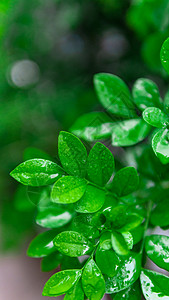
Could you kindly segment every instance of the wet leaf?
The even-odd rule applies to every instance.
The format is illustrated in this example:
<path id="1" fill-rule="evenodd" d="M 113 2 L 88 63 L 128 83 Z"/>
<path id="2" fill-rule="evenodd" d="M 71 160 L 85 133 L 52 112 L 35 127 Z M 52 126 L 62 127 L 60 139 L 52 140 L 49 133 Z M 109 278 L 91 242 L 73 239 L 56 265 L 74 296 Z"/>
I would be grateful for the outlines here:
<path id="1" fill-rule="evenodd" d="M 119 264 L 119 259 L 115 252 L 111 249 L 107 250 L 105 250 L 100 247 L 98 247 L 96 253 L 96 262 L 98 266 L 102 273 L 108 275 L 109 277 L 113 277 L 115 274 Z"/>
<path id="2" fill-rule="evenodd" d="M 48 280 L 44 287 L 42 295 L 44 296 L 55 297 L 64 294 L 69 291 L 81 276 L 81 270 L 64 270 L 66 271 L 62 271 L 55 274 Z"/>
<path id="3" fill-rule="evenodd" d="M 169 75 L 169 38 L 167 38 L 164 42 L 162 46 L 160 54 L 161 62 L 164 68 L 167 72 Z"/>
<path id="4" fill-rule="evenodd" d="M 73 203 L 78 201 L 82 197 L 85 192 L 87 184 L 86 180 L 84 179 L 79 178 L 71 176 L 65 176 L 56 182 L 53 187 L 51 194 L 51 198 L 53 202 L 58 203 L 62 203 L 64 204 L 69 203 Z"/>
<path id="5" fill-rule="evenodd" d="M 86 295 L 89 300 L 101 300 L 105 292 L 105 282 L 102 274 L 98 267 L 93 259 L 91 259 L 86 265 L 83 272 L 82 277 L 82 284 L 84 291 Z"/>
<path id="6" fill-rule="evenodd" d="M 126 289 L 116 294 L 114 298 L 113 296 L 113 300 L 141 300 L 141 294 L 142 294 L 139 283 L 137 280 L 136 282 Z"/>
<path id="7" fill-rule="evenodd" d="M 91 214 L 85 214 L 81 215 L 81 214 L 75 217 L 74 217 L 72 226 L 73 230 L 83 234 L 86 237 L 90 239 L 94 239 L 98 237 L 99 236 L 99 232 L 97 226 L 94 226 L 92 222 L 93 215 Z"/>
<path id="8" fill-rule="evenodd" d="M 76 203 L 75 209 L 77 212 L 84 213 L 92 213 L 96 212 L 103 206 L 105 199 L 105 192 L 102 190 L 101 190 L 98 188 L 88 184 L 85 192 L 81 199 Z"/>
<path id="9" fill-rule="evenodd" d="M 89 153 L 87 167 L 87 173 L 90 180 L 96 184 L 100 186 L 103 186 L 108 182 L 112 175 L 114 170 L 114 158 L 112 154 L 108 148 L 102 144 L 100 143 L 96 143 Z"/>
<path id="10" fill-rule="evenodd" d="M 146 238 L 145 248 L 148 256 L 153 262 L 161 268 L 165 269 L 165 270 L 169 271 L 169 238 L 168 236 L 160 235 L 151 235 Z"/>
<path id="11" fill-rule="evenodd" d="M 143 222 L 144 218 L 141 216 L 137 214 L 129 214 L 131 215 L 127 215 L 125 223 L 126 224 L 119 229 L 121 230 L 119 231 L 124 232 L 132 230 L 137 227 Z"/>
<path id="12" fill-rule="evenodd" d="M 34 186 L 41 186 L 48 185 L 53 183 L 58 179 L 62 177 L 65 173 L 63 169 L 56 164 L 54 162 L 42 159 L 33 159 L 24 162 L 15 168 L 10 174 L 12 177 L 21 183 L 25 185 Z"/>
<path id="13" fill-rule="evenodd" d="M 84 294 L 80 280 L 78 283 L 74 285 L 74 286 L 71 290 L 67 292 L 66 297 L 65 295 L 64 300 L 84 300 Z"/>
<path id="14" fill-rule="evenodd" d="M 122 232 L 122 236 L 123 236 L 127 246 L 130 251 L 133 247 L 133 238 L 131 233 L 129 232 Z"/>
<path id="15" fill-rule="evenodd" d="M 161 163 L 165 164 L 169 163 L 169 133 L 168 129 L 162 129 L 158 131 L 157 132 L 154 136 L 152 142 L 152 146 L 153 150 L 158 158 L 160 159 Z"/>
<path id="16" fill-rule="evenodd" d="M 161 128 L 166 127 L 169 121 L 169 119 L 167 115 L 158 108 L 154 107 L 149 107 L 143 111 L 143 117 L 144 121 L 151 125 L 152 126 L 159 128 Z"/>
<path id="17" fill-rule="evenodd" d="M 156 272 L 144 269 L 143 269 L 141 273 L 140 279 L 141 281 L 141 285 L 144 296 L 146 300 L 168 300 L 169 298 L 169 278 L 166 276 Z"/>
<path id="18" fill-rule="evenodd" d="M 77 257 L 91 252 L 93 248 L 93 246 L 90 241 L 86 239 L 83 235 L 77 232 L 73 231 L 66 231 L 62 232 L 56 236 L 53 242 L 57 250 L 66 255 L 72 257 Z"/>
<path id="19" fill-rule="evenodd" d="M 114 231 L 113 231 L 111 236 L 111 240 L 112 246 L 115 252 L 119 255 L 128 255 L 129 253 L 129 251 L 128 246 L 124 237 L 120 232 Z"/>
<path id="20" fill-rule="evenodd" d="M 63 131 L 59 134 L 58 143 L 58 147 L 59 157 L 63 167 L 65 171 L 69 174 L 73 176 L 82 177 L 84 177 L 86 172 L 86 167 L 87 153 L 86 149 L 82 143 L 77 137 L 70 133 L 64 132 Z"/>

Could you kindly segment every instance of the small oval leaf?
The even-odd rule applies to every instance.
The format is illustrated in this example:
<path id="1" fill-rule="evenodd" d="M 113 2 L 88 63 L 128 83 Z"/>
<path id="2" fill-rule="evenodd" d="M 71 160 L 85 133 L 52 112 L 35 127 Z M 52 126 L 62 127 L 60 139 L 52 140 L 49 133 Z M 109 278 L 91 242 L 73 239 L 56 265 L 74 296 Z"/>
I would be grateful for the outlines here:
<path id="1" fill-rule="evenodd" d="M 154 107 L 149 107 L 143 111 L 143 117 L 144 121 L 151 125 L 152 126 L 159 128 L 163 128 L 167 126 L 169 121 L 169 119 L 167 115 L 158 108 Z"/>
<path id="2" fill-rule="evenodd" d="M 167 38 L 164 42 L 162 46 L 160 54 L 161 62 L 164 68 L 167 72 L 169 75 L 169 38 Z"/>

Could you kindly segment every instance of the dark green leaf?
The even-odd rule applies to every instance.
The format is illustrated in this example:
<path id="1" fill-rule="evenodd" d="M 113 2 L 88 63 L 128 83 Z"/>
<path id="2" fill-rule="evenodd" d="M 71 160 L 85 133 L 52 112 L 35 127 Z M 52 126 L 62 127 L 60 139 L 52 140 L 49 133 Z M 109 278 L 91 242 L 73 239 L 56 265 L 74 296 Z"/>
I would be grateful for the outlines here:
<path id="1" fill-rule="evenodd" d="M 100 73 L 101 74 L 96 74 L 94 77 L 94 82 L 97 94 L 100 101 L 106 110 L 118 116 L 130 118 L 136 115 L 135 110 L 134 104 L 133 104 L 130 92 L 128 88 L 124 82 L 118 77 L 112 74 Z"/>
<path id="2" fill-rule="evenodd" d="M 58 203 L 62 203 L 64 204 L 69 203 L 73 203 L 78 201 L 82 197 L 85 192 L 87 184 L 86 180 L 84 179 L 79 178 L 71 176 L 65 176 L 56 182 L 53 187 L 51 194 L 51 198 L 53 202 Z"/>
<path id="3" fill-rule="evenodd" d="M 125 225 L 126 219 L 126 207 L 123 205 L 117 205 L 119 206 L 112 207 L 110 208 L 109 215 L 107 214 L 108 219 L 112 222 L 113 228 L 119 229 L 120 228 Z"/>
<path id="4" fill-rule="evenodd" d="M 141 300 L 141 293 L 142 295 L 141 291 L 139 281 L 137 281 L 129 287 L 123 291 L 120 292 L 115 295 L 115 297 L 113 297 L 113 300 Z"/>
<path id="5" fill-rule="evenodd" d="M 169 119 L 167 115 L 158 108 L 154 107 L 149 107 L 143 111 L 143 117 L 144 121 L 145 121 L 152 126 L 159 128 L 161 128 L 166 127 L 169 121 Z"/>
<path id="6" fill-rule="evenodd" d="M 103 186 L 108 182 L 112 175 L 114 170 L 114 158 L 112 154 L 109 149 L 102 144 L 97 142 L 91 150 L 88 157 L 87 170 L 88 176 L 91 181 L 100 186 Z"/>
<path id="7" fill-rule="evenodd" d="M 148 79 L 144 78 L 139 78 L 135 83 L 133 87 L 132 94 L 133 94 L 134 102 L 138 108 L 142 111 L 148 107 L 153 107 L 153 106 L 162 108 L 161 107 L 161 100 L 158 88 L 154 82 Z"/>
<path id="8" fill-rule="evenodd" d="M 161 268 L 165 269 L 165 270 L 169 271 L 169 238 L 168 236 L 160 235 L 151 235 L 146 238 L 145 248 L 147 254 L 152 261 Z"/>
<path id="9" fill-rule="evenodd" d="M 65 270 L 67 271 L 62 271 L 55 274 L 48 280 L 44 287 L 42 295 L 44 296 L 55 297 L 64 294 L 70 290 L 80 277 L 81 275 L 81 270 Z"/>
<path id="10" fill-rule="evenodd" d="M 49 272 L 57 268 L 61 262 L 63 258 L 63 255 L 57 251 L 54 252 L 47 256 L 42 259 L 41 264 L 41 270 L 44 272 Z"/>
<path id="11" fill-rule="evenodd" d="M 111 237 L 112 246 L 115 252 L 119 255 L 128 255 L 129 253 L 128 245 L 127 244 L 125 239 L 121 233 L 114 231 L 113 230 Z"/>
<path id="12" fill-rule="evenodd" d="M 71 290 L 67 292 L 66 297 L 65 295 L 64 300 L 84 300 L 84 294 L 80 280 L 78 283 L 74 285 L 74 286 Z"/>
<path id="13" fill-rule="evenodd" d="M 63 232 L 62 232 L 56 236 L 53 242 L 55 247 L 57 248 L 57 250 L 64 254 L 72 257 L 76 257 L 81 256 L 90 252 L 93 248 L 93 247 L 90 241 L 86 239 L 83 235 L 77 232 L 73 231 L 65 231 Z"/>
<path id="14" fill-rule="evenodd" d="M 168 206 L 169 208 L 169 203 L 168 198 L 166 198 L 158 203 L 156 207 L 154 209 L 151 215 L 151 223 L 156 226 L 161 226 L 159 227 L 168 226 L 169 224 L 169 211 Z"/>
<path id="15" fill-rule="evenodd" d="M 105 192 L 96 187 L 88 184 L 85 192 L 83 196 L 76 204 L 75 209 L 77 212 L 84 213 L 92 213 L 96 212 L 103 206 L 105 199 Z"/>
<path id="16" fill-rule="evenodd" d="M 120 197 L 127 195 L 137 190 L 139 182 L 139 178 L 136 169 L 133 167 L 125 167 L 117 172 L 114 177 L 112 183 L 111 188 L 112 192 L 116 194 Z"/>
<path id="17" fill-rule="evenodd" d="M 169 278 L 166 276 L 156 272 L 144 269 L 143 269 L 141 273 L 140 279 L 141 281 L 141 285 L 144 296 L 146 300 L 168 300 L 169 298 Z"/>
<path id="18" fill-rule="evenodd" d="M 113 277 L 115 274 L 119 264 L 119 259 L 115 252 L 111 249 L 107 250 L 104 250 L 100 247 L 98 247 L 96 253 L 96 262 L 102 273 L 108 275 L 109 277 Z"/>
<path id="19" fill-rule="evenodd" d="M 124 232 L 132 230 L 137 227 L 142 223 L 144 218 L 141 216 L 137 214 L 130 214 L 132 215 L 127 215 L 125 225 L 119 230 L 122 232 Z"/>
<path id="20" fill-rule="evenodd" d="M 145 139 L 148 135 L 151 129 L 150 125 L 147 124 L 144 120 L 140 119 L 134 119 L 130 120 L 126 120 L 118 122 L 115 123 L 117 124 L 113 127 L 112 140 L 112 145 L 115 146 L 123 147 L 124 146 L 131 146 L 136 144 Z"/>
<path id="21" fill-rule="evenodd" d="M 39 159 L 37 158 L 48 160 L 50 161 L 53 160 L 52 157 L 40 149 L 32 147 L 29 147 L 25 149 L 24 154 L 24 161 L 25 161 L 33 159 Z"/>
<path id="22" fill-rule="evenodd" d="M 141 256 L 138 254 L 133 253 L 132 255 L 126 258 L 121 256 L 118 258 L 122 261 L 121 262 L 114 277 L 111 277 L 105 276 L 106 288 L 106 293 L 110 294 L 112 293 L 116 293 L 127 288 L 133 284 L 138 278 L 140 274 L 141 266 Z"/>
<path id="23" fill-rule="evenodd" d="M 107 231 L 103 232 L 100 238 L 99 242 L 99 246 L 101 250 L 110 250 L 112 248 L 111 241 L 111 231 Z"/>
<path id="24" fill-rule="evenodd" d="M 85 214 L 81 215 L 81 214 L 75 217 L 74 217 L 72 226 L 73 230 L 78 232 L 82 234 L 86 237 L 90 239 L 94 239 L 98 237 L 99 236 L 99 232 L 97 227 L 92 224 L 92 220 L 93 216 L 92 214 Z"/>
<path id="25" fill-rule="evenodd" d="M 82 275 L 82 283 L 84 291 L 86 295 L 89 300 L 101 300 L 105 292 L 105 282 L 101 272 L 93 259 L 91 259 L 86 265 Z"/>
<path id="26" fill-rule="evenodd" d="M 169 75 L 169 38 L 167 38 L 164 42 L 162 46 L 160 54 L 161 62 L 164 68 L 167 72 Z"/>
<path id="27" fill-rule="evenodd" d="M 71 175 L 79 177 L 84 177 L 86 172 L 86 165 L 87 153 L 86 149 L 82 143 L 77 137 L 70 133 L 65 132 L 61 132 L 59 135 L 58 142 L 58 147 L 59 157 L 63 167 L 66 172 Z"/>
<path id="28" fill-rule="evenodd" d="M 144 226 L 142 225 L 135 228 L 136 229 L 131 230 L 131 233 L 133 237 L 133 243 L 134 245 L 138 243 L 142 240 L 144 232 Z"/>
<path id="29" fill-rule="evenodd" d="M 56 235 L 59 232 L 55 230 L 51 230 L 49 231 L 43 232 L 33 239 L 29 246 L 27 251 L 27 255 L 31 257 L 38 257 L 36 258 L 44 257 L 50 254 L 55 251 L 56 251 L 56 248 L 54 247 L 53 240 Z"/>
<path id="30" fill-rule="evenodd" d="M 91 141 L 100 140 L 104 138 L 109 138 L 111 135 L 112 130 L 113 126 L 113 119 L 110 118 L 106 113 L 102 112 L 93 112 L 91 113 L 85 114 L 78 118 L 70 129 L 71 132 L 80 138 L 81 138 L 87 141 Z"/>
<path id="31" fill-rule="evenodd" d="M 165 164 L 169 163 L 169 130 L 167 129 L 160 129 L 162 130 L 158 130 L 157 132 L 154 136 L 152 142 L 152 147 L 157 157 L 160 159 L 161 163 Z"/>
<path id="32" fill-rule="evenodd" d="M 10 174 L 12 177 L 21 183 L 25 185 L 34 186 L 39 186 L 48 185 L 53 183 L 58 179 L 64 175 L 65 173 L 63 169 L 53 162 L 47 160 L 41 159 L 34 159 L 24 162 L 15 168 Z"/>
<path id="33" fill-rule="evenodd" d="M 77 257 L 72 257 L 64 255 L 63 254 L 63 259 L 61 263 L 61 270 L 74 269 L 81 269 L 82 266 Z"/>

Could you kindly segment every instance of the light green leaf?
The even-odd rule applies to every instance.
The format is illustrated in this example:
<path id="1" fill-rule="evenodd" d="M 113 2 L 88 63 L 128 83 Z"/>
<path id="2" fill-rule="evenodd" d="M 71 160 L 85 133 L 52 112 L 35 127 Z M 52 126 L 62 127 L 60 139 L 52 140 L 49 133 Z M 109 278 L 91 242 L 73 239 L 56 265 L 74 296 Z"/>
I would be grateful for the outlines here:
<path id="1" fill-rule="evenodd" d="M 116 294 L 114 298 L 113 296 L 113 300 L 141 300 L 141 295 L 142 293 L 140 288 L 139 281 L 136 281 L 136 282 L 126 289 Z"/>
<path id="2" fill-rule="evenodd" d="M 115 175 L 112 182 L 111 188 L 112 192 L 119 196 L 120 197 L 125 196 L 137 190 L 139 182 L 139 178 L 136 169 L 133 167 L 127 167 L 120 169 Z"/>
<path id="3" fill-rule="evenodd" d="M 78 283 L 74 285 L 74 286 L 71 290 L 67 292 L 66 297 L 65 295 L 64 300 L 84 300 L 84 294 L 80 280 Z"/>
<path id="4" fill-rule="evenodd" d="M 91 259 L 86 265 L 83 272 L 82 277 L 82 284 L 84 291 L 86 295 L 89 300 L 101 300 L 105 292 L 105 282 L 101 272 L 93 259 Z"/>
<path id="5" fill-rule="evenodd" d="M 138 278 L 140 274 L 141 266 L 141 258 L 140 254 L 138 254 L 132 253 L 131 256 L 127 257 L 120 256 L 119 258 L 121 262 L 114 277 L 108 277 L 107 275 L 103 276 L 105 277 L 106 287 L 106 293 L 110 294 L 112 293 L 116 293 L 127 288 L 133 284 Z"/>
<path id="6" fill-rule="evenodd" d="M 87 165 L 87 173 L 90 180 L 96 184 L 100 186 L 103 186 L 108 182 L 112 175 L 114 170 L 114 158 L 112 154 L 108 148 L 102 144 L 100 143 L 96 143 L 89 153 Z"/>
<path id="7" fill-rule="evenodd" d="M 157 86 L 154 82 L 149 79 L 143 78 L 141 78 L 137 80 L 134 85 L 132 91 L 134 102 L 138 108 L 142 111 L 148 107 L 157 107 L 161 108 L 161 99 L 159 91 Z"/>
<path id="8" fill-rule="evenodd" d="M 146 300 L 168 300 L 169 298 L 169 278 L 166 276 L 156 272 L 144 269 L 143 269 L 141 273 L 140 279 L 141 281 L 141 285 L 144 296 Z"/>
<path id="9" fill-rule="evenodd" d="M 109 277 L 113 277 L 114 276 L 119 265 L 119 259 L 115 252 L 111 249 L 107 250 L 104 250 L 100 247 L 98 247 L 96 253 L 96 262 L 98 266 L 102 273 L 108 275 Z"/>
<path id="10" fill-rule="evenodd" d="M 152 225 L 157 226 L 163 227 L 164 226 L 168 226 L 169 224 L 169 205 L 168 196 L 166 199 L 162 199 L 157 205 L 154 209 L 151 214 L 151 221 Z"/>
<path id="11" fill-rule="evenodd" d="M 123 236 L 127 246 L 130 251 L 133 247 L 133 238 L 131 233 L 129 232 L 122 232 L 122 236 Z"/>
<path id="12" fill-rule="evenodd" d="M 35 237 L 30 244 L 27 251 L 27 255 L 31 257 L 35 257 L 37 258 L 44 257 L 50 254 L 56 250 L 54 246 L 53 241 L 54 238 L 58 232 L 57 230 L 51 230 L 42 233 Z"/>
<path id="13" fill-rule="evenodd" d="M 48 280 L 44 287 L 42 295 L 44 296 L 55 297 L 64 294 L 69 291 L 78 280 L 81 276 L 81 270 L 65 270 L 67 271 L 62 271 L 55 274 Z"/>
<path id="14" fill-rule="evenodd" d="M 126 224 L 119 229 L 121 230 L 119 231 L 124 232 L 132 230 L 137 227 L 143 222 L 144 218 L 141 216 L 137 214 L 129 214 L 131 215 L 127 215 L 125 223 Z"/>
<path id="15" fill-rule="evenodd" d="M 47 160 L 41 159 L 33 159 L 24 162 L 15 168 L 10 174 L 12 177 L 21 183 L 25 185 L 34 186 L 42 186 L 51 184 L 64 175 L 65 173 L 63 169 L 53 162 Z"/>
<path id="16" fill-rule="evenodd" d="M 85 114 L 78 118 L 70 129 L 70 133 L 71 132 L 80 138 L 81 138 L 87 141 L 93 141 L 100 140 L 104 138 L 109 138 L 111 135 L 112 130 L 113 126 L 113 119 L 110 118 L 106 113 L 102 112 L 90 112 L 92 113 Z"/>
<path id="17" fill-rule="evenodd" d="M 162 46 L 160 54 L 161 62 L 164 68 L 167 72 L 169 75 L 169 38 L 167 38 L 164 42 Z"/>
<path id="18" fill-rule="evenodd" d="M 124 237 L 122 234 L 116 231 L 113 231 L 111 236 L 111 240 L 112 246 L 115 252 L 119 255 L 128 255 L 129 253 L 129 251 L 128 246 Z"/>
<path id="19" fill-rule="evenodd" d="M 105 199 L 105 192 L 102 190 L 101 190 L 98 188 L 88 184 L 85 192 L 81 199 L 76 203 L 75 209 L 77 212 L 84 213 L 92 213 L 96 212 L 103 206 Z"/>
<path id="20" fill-rule="evenodd" d="M 136 144 L 140 142 L 145 139 L 148 135 L 151 129 L 151 128 L 144 120 L 140 119 L 137 118 L 137 119 L 126 120 L 118 122 L 115 123 L 117 124 L 113 127 L 112 140 L 112 145 L 115 146 L 123 147 L 124 146 L 131 146 Z"/>
<path id="21" fill-rule="evenodd" d="M 111 231 L 104 231 L 101 236 L 99 242 L 99 246 L 101 250 L 108 250 L 112 249 L 111 240 Z"/>
<path id="22" fill-rule="evenodd" d="M 146 238 L 145 248 L 148 256 L 153 262 L 161 268 L 165 269 L 165 270 L 169 271 L 169 238 L 168 236 L 160 235 L 151 235 Z"/>
<path id="23" fill-rule="evenodd" d="M 167 115 L 158 108 L 154 107 L 149 107 L 143 111 L 143 117 L 144 121 L 151 125 L 152 126 L 159 128 L 161 128 L 166 127 L 169 121 L 169 119 Z"/>
<path id="24" fill-rule="evenodd" d="M 169 163 L 169 130 L 167 129 L 162 129 L 158 131 L 157 131 L 152 140 L 152 146 L 153 150 L 158 158 L 160 159 L 161 163 L 165 164 Z"/>
<path id="25" fill-rule="evenodd" d="M 76 257 L 81 256 L 88 253 L 92 251 L 93 247 L 93 246 L 90 241 L 86 239 L 83 235 L 77 232 L 73 231 L 64 231 L 57 235 L 53 241 L 54 245 L 57 249 L 59 251 L 63 254 L 64 254 L 71 257 Z"/>
<path id="26" fill-rule="evenodd" d="M 99 73 L 94 76 L 94 81 L 95 87 L 99 100 L 106 110 L 118 116 L 130 118 L 136 115 L 135 111 L 135 107 L 132 101 L 131 95 L 129 90 L 126 84 L 117 76 L 110 74 L 103 73 Z"/>
<path id="27" fill-rule="evenodd" d="M 44 272 L 49 272 L 57 268 L 61 262 L 63 258 L 63 255 L 57 251 L 54 252 L 47 256 L 42 259 L 41 264 L 41 270 Z"/>
<path id="28" fill-rule="evenodd" d="M 95 226 L 92 224 L 92 220 L 93 216 L 92 214 L 81 214 L 73 218 L 73 222 L 72 227 L 74 231 L 77 231 L 82 234 L 89 239 L 94 239 L 99 237 L 99 232 L 97 226 Z"/>
<path id="29" fill-rule="evenodd" d="M 84 179 L 79 178 L 71 176 L 65 176 L 56 182 L 53 187 L 51 194 L 51 198 L 53 202 L 58 203 L 62 203 L 64 204 L 69 203 L 73 203 L 78 201 L 82 197 L 85 192 L 87 184 L 86 180 Z"/>
<path id="30" fill-rule="evenodd" d="M 77 137 L 70 133 L 62 131 L 59 135 L 58 142 L 58 147 L 59 157 L 63 167 L 66 172 L 71 175 L 79 177 L 84 177 L 86 172 L 86 167 L 87 153 L 86 149 L 82 143 Z"/>

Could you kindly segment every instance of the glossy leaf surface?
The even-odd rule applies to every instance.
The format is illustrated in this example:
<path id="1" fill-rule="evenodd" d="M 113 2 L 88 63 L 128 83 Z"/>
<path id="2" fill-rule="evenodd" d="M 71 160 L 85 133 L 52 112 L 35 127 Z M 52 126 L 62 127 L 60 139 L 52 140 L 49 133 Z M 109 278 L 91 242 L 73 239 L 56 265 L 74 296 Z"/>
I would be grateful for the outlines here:
<path id="1" fill-rule="evenodd" d="M 150 131 L 150 127 L 144 120 L 140 119 L 133 119 L 129 120 L 126 120 L 115 123 L 117 124 L 113 127 L 112 140 L 112 145 L 115 146 L 123 147 L 124 146 L 130 146 L 134 145 L 143 140 L 147 137 Z"/>
<path id="2" fill-rule="evenodd" d="M 98 267 L 93 259 L 91 259 L 86 265 L 83 272 L 82 277 L 82 284 L 84 291 L 86 295 L 89 300 L 101 300 L 105 292 L 105 282 L 102 274 Z"/>
<path id="3" fill-rule="evenodd" d="M 113 231 L 111 236 L 111 240 L 112 246 L 115 252 L 119 255 L 127 255 L 129 252 L 128 246 L 123 235 L 120 233 L 116 231 Z"/>
<path id="4" fill-rule="evenodd" d="M 162 46 L 160 54 L 161 61 L 164 68 L 167 72 L 169 75 L 169 38 L 167 39 L 166 39 Z"/>
<path id="5" fill-rule="evenodd" d="M 80 177 L 84 177 L 86 172 L 86 165 L 87 153 L 86 149 L 82 143 L 77 137 L 70 133 L 65 132 L 61 132 L 59 135 L 58 142 L 58 147 L 59 157 L 63 167 L 66 172 L 71 175 Z"/>
<path id="6" fill-rule="evenodd" d="M 169 163 L 169 141 L 168 139 L 169 133 L 168 129 L 160 129 L 154 136 L 152 142 L 152 147 L 155 153 L 162 163 L 165 164 Z"/>
<path id="7" fill-rule="evenodd" d="M 10 174 L 12 177 L 21 183 L 25 185 L 34 186 L 39 186 L 48 185 L 53 183 L 58 179 L 64 175 L 65 173 L 63 169 L 53 162 L 47 160 L 41 159 L 33 159 L 24 162 L 15 168 Z"/>
<path id="8" fill-rule="evenodd" d="M 141 300 L 141 293 L 142 295 L 141 291 L 140 286 L 138 281 L 136 281 L 136 282 L 126 289 L 116 294 L 114 298 L 113 296 L 113 300 Z"/>
<path id="9" fill-rule="evenodd" d="M 59 251 L 64 254 L 72 257 L 76 257 L 89 253 L 93 248 L 93 247 L 90 241 L 86 239 L 83 235 L 77 232 L 73 231 L 64 231 L 57 235 L 53 241 L 54 245 L 58 251 Z"/>
<path id="10" fill-rule="evenodd" d="M 51 194 L 51 198 L 53 202 L 57 203 L 61 203 L 65 204 L 68 203 L 72 203 L 76 202 L 82 197 L 85 192 L 87 183 L 85 179 L 83 179 L 71 176 L 65 176 L 56 182 L 53 187 Z"/>
<path id="11" fill-rule="evenodd" d="M 143 78 L 139 78 L 135 83 L 133 87 L 132 92 L 134 100 L 134 102 L 138 108 L 142 111 L 148 107 L 161 107 L 161 101 L 159 92 L 158 88 L 154 82 L 149 79 Z"/>
<path id="12" fill-rule="evenodd" d="M 113 126 L 113 119 L 109 117 L 106 113 L 102 112 L 94 112 L 86 114 L 78 118 L 70 129 L 71 132 L 80 138 L 81 138 L 87 141 L 93 141 L 105 138 L 109 138 L 111 135 L 112 130 Z"/>
<path id="13" fill-rule="evenodd" d="M 95 87 L 99 100 L 106 110 L 118 116 L 130 118 L 136 115 L 135 110 L 134 104 L 132 102 L 131 95 L 129 90 L 125 83 L 118 77 L 112 74 L 100 73 L 101 74 L 96 74 L 94 77 L 94 81 Z"/>
<path id="14" fill-rule="evenodd" d="M 64 300 L 83 300 L 84 298 L 84 294 L 80 280 L 78 283 L 74 285 L 74 286 L 71 290 L 67 292 L 66 297 L 65 295 Z"/>
<path id="15" fill-rule="evenodd" d="M 159 227 L 168 226 L 169 224 L 169 215 L 168 202 L 168 198 L 165 199 L 159 202 L 152 212 L 151 215 L 151 219 L 150 219 L 152 224 L 156 226 L 161 226 Z"/>
<path id="16" fill-rule="evenodd" d="M 125 224 L 126 223 L 120 230 L 122 231 L 120 232 L 126 232 L 132 230 L 138 226 L 142 223 L 144 218 L 141 216 L 137 214 L 130 214 L 132 215 L 128 215 L 126 218 Z"/>
<path id="17" fill-rule="evenodd" d="M 103 206 L 105 199 L 105 192 L 94 186 L 88 184 L 85 192 L 81 199 L 76 203 L 75 209 L 77 212 L 84 213 L 92 213 L 96 212 Z"/>
<path id="18" fill-rule="evenodd" d="M 160 235 L 151 235 L 146 238 L 145 248 L 148 256 L 153 262 L 161 268 L 165 269 L 165 270 L 169 271 L 169 238 L 168 236 Z"/>
<path id="19" fill-rule="evenodd" d="M 115 274 L 119 264 L 119 259 L 115 252 L 111 249 L 107 250 L 104 250 L 100 247 L 99 246 L 96 252 L 96 262 L 98 266 L 102 273 L 103 274 L 105 274 L 111 277 L 113 277 Z"/>
<path id="20" fill-rule="evenodd" d="M 169 121 L 169 119 L 167 115 L 158 108 L 154 107 L 149 107 L 143 111 L 143 118 L 145 121 L 146 122 L 152 126 L 159 128 L 161 128 L 166 127 Z"/>
<path id="21" fill-rule="evenodd" d="M 63 294 L 70 290 L 80 277 L 81 275 L 81 270 L 65 270 L 67 271 L 62 271 L 55 274 L 48 280 L 44 287 L 42 295 L 44 296 L 55 297 Z"/>
<path id="22" fill-rule="evenodd" d="M 102 144 L 100 143 L 96 143 L 89 153 L 87 167 L 87 173 L 90 180 L 96 184 L 100 186 L 103 186 L 108 182 L 112 175 L 114 170 L 114 158 L 112 154 L 108 148 Z"/>
<path id="23" fill-rule="evenodd" d="M 98 237 L 99 236 L 99 232 L 97 226 L 96 226 L 92 223 L 93 215 L 91 214 L 85 214 L 81 215 L 81 214 L 75 217 L 74 217 L 72 226 L 74 231 L 78 231 L 78 232 L 83 234 L 86 237 L 90 239 L 93 239 Z"/>
<path id="24" fill-rule="evenodd" d="M 168 277 L 156 272 L 144 269 L 143 269 L 141 273 L 140 279 L 141 281 L 141 285 L 144 296 L 146 300 L 168 300 L 169 298 L 169 279 Z"/>
<path id="25" fill-rule="evenodd" d="M 116 194 L 120 197 L 127 195 L 135 191 L 138 187 L 139 182 L 139 178 L 136 169 L 133 167 L 126 167 L 124 168 L 119 170 L 115 175 L 112 182 L 111 188 L 112 192 Z"/>

